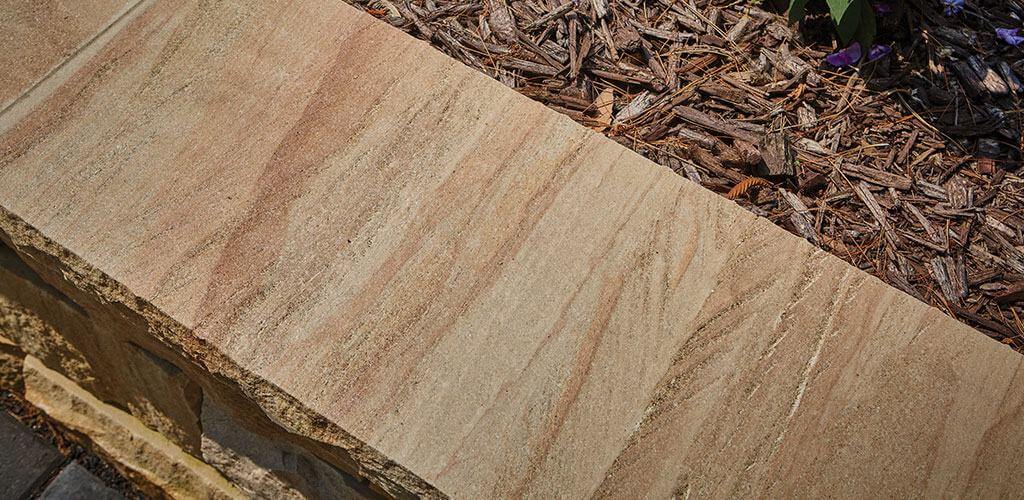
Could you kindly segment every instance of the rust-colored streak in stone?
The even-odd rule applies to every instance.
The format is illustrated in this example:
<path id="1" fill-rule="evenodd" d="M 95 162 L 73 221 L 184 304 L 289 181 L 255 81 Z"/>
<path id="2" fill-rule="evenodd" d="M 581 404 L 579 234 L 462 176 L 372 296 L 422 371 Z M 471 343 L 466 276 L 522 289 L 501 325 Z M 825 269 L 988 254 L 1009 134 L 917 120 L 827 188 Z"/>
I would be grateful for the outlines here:
<path id="1" fill-rule="evenodd" d="M 213 2 L 153 1 L 48 97 L 0 136 L 0 206 L 45 236 L 131 292 L 132 304 L 154 305 L 164 323 L 182 326 L 188 344 L 221 353 L 242 371 L 266 383 L 245 397 L 285 392 L 299 402 L 274 416 L 322 423 L 353 449 L 352 460 L 385 483 L 390 471 L 409 471 L 455 497 L 524 496 L 813 495 L 1000 494 L 1024 487 L 1012 461 L 1023 445 L 1019 356 L 721 199 L 335 0 Z"/>

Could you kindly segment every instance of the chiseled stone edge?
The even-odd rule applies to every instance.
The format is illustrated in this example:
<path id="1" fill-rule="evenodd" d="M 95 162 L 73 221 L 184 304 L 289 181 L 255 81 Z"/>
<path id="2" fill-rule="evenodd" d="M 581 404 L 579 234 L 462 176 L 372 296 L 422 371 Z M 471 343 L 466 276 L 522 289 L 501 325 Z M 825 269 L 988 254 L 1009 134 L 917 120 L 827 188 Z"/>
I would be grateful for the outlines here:
<path id="1" fill-rule="evenodd" d="M 440 490 L 327 419 L 272 383 L 243 368 L 206 341 L 118 282 L 78 256 L 47 237 L 5 207 L 0 206 L 0 240 L 16 251 L 25 263 L 37 271 L 48 270 L 51 275 L 56 270 L 66 283 L 50 283 L 58 288 L 71 286 L 107 304 L 119 305 L 138 316 L 148 327 L 148 332 L 153 338 L 179 354 L 209 378 L 211 383 L 231 390 L 255 405 L 273 422 L 287 432 L 325 444 L 348 459 L 357 469 L 328 460 L 336 466 L 366 479 L 383 494 L 393 497 L 447 498 Z"/>
<path id="2" fill-rule="evenodd" d="M 104 403 L 66 377 L 47 367 L 37 358 L 28 354 L 23 360 L 22 383 L 26 400 L 75 433 L 84 435 L 97 453 L 106 457 L 134 481 L 153 493 L 161 493 L 173 497 L 229 499 L 246 497 L 212 467 L 182 450 L 161 434 L 148 428 L 131 415 Z"/>

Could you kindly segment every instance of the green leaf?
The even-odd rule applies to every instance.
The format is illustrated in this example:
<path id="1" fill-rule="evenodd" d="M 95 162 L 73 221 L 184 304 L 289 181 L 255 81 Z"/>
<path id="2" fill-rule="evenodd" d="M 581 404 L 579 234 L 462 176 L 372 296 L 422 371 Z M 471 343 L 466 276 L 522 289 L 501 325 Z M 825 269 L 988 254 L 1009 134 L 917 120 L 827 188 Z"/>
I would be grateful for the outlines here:
<path id="1" fill-rule="evenodd" d="M 828 7 L 833 18 L 838 21 L 842 19 L 845 14 L 850 10 L 850 7 L 858 0 L 827 0 Z"/>
<path id="2" fill-rule="evenodd" d="M 857 33 L 861 18 L 861 13 L 860 4 L 866 4 L 866 0 L 827 0 L 831 15 L 837 27 L 841 40 L 845 43 L 849 43 Z"/>
<path id="3" fill-rule="evenodd" d="M 789 11 L 789 21 L 791 24 L 799 21 L 803 19 L 805 15 L 805 7 L 808 0 L 790 0 Z"/>
<path id="4" fill-rule="evenodd" d="M 861 43 L 865 51 L 868 50 L 877 30 L 875 16 L 869 0 L 826 0 L 830 14 L 835 24 L 841 40 L 844 44 L 848 44 L 855 40 Z M 789 0 L 789 22 L 794 23 L 803 19 L 806 13 L 805 8 L 808 0 Z"/>
<path id="5" fill-rule="evenodd" d="M 872 43 L 877 31 L 876 19 L 873 9 L 867 0 L 860 0 L 861 5 L 860 22 L 857 29 L 856 38 L 861 44 L 866 57 L 871 47 Z"/>

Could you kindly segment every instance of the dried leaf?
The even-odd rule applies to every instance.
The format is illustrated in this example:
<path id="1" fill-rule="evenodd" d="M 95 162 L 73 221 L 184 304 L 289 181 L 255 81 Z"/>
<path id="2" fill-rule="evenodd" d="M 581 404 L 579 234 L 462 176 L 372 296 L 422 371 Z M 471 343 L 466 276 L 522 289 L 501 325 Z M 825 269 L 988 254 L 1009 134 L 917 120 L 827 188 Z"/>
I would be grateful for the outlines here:
<path id="1" fill-rule="evenodd" d="M 613 113 L 614 95 L 614 90 L 610 87 L 606 87 L 596 98 L 593 105 L 597 113 L 596 120 L 600 126 L 594 128 L 599 130 L 599 131 L 611 126 Z"/>
<path id="2" fill-rule="evenodd" d="M 748 177 L 734 186 L 726 195 L 727 199 L 734 200 L 745 194 L 753 188 L 760 187 L 768 187 L 772 185 L 771 182 L 759 177 Z"/>

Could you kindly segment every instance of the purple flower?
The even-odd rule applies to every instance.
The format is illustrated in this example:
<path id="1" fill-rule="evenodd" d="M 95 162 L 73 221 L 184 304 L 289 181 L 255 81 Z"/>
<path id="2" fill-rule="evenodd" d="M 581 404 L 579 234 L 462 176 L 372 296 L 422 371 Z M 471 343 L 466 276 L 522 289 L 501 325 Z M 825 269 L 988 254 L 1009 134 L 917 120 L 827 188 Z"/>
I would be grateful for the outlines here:
<path id="1" fill-rule="evenodd" d="M 942 0 L 944 8 L 944 12 L 946 16 L 951 16 L 959 14 L 963 10 L 965 6 L 965 0 Z"/>
<path id="2" fill-rule="evenodd" d="M 855 42 L 846 48 L 835 52 L 826 57 L 826 62 L 835 67 L 842 67 L 854 64 L 860 60 L 862 56 L 861 46 L 859 42 Z"/>
<path id="3" fill-rule="evenodd" d="M 885 57 L 892 52 L 892 48 L 887 45 L 875 44 L 870 48 L 868 55 L 868 61 L 875 61 Z"/>
<path id="4" fill-rule="evenodd" d="M 996 28 L 995 31 L 998 37 L 1011 46 L 1017 47 L 1024 43 L 1024 36 L 1019 36 L 1020 28 Z"/>
<path id="5" fill-rule="evenodd" d="M 892 12 L 893 10 L 892 6 L 886 2 L 877 2 L 872 5 L 874 11 L 876 15 L 881 16 L 886 15 Z"/>

